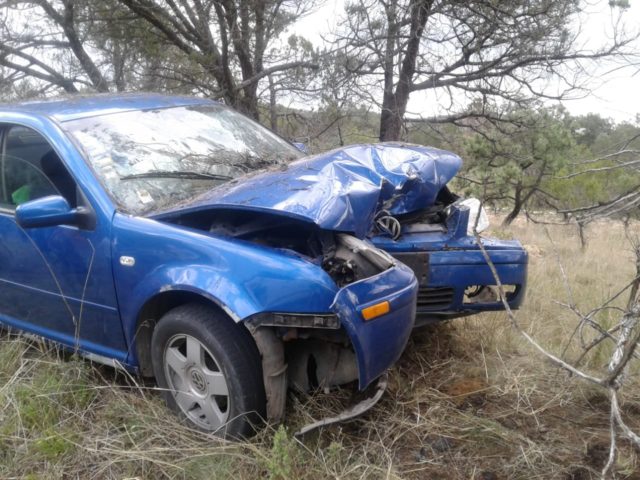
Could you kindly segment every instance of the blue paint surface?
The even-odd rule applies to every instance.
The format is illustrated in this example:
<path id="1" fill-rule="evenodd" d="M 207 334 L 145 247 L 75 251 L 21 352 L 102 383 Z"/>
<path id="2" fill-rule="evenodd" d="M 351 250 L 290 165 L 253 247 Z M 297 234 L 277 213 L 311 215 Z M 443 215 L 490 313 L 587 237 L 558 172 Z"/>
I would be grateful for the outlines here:
<path id="1" fill-rule="evenodd" d="M 423 233 L 424 232 L 405 233 L 396 241 L 385 235 L 372 236 L 374 245 L 392 254 L 421 253 L 426 254 L 428 259 L 428 273 L 426 281 L 419 282 L 421 291 L 448 289 L 451 293 L 448 302 L 418 305 L 417 312 L 418 317 L 430 321 L 438 321 L 483 311 L 495 311 L 505 309 L 500 301 L 469 303 L 464 300 L 465 291 L 468 287 L 485 285 L 496 286 L 496 281 L 474 236 L 467 235 L 467 227 L 469 220 L 469 210 L 453 206 L 446 223 L 446 231 Z M 528 255 L 518 240 L 503 240 L 491 238 L 482 238 L 482 243 L 494 266 L 502 284 L 514 286 L 515 290 L 514 294 L 508 296 L 508 303 L 511 309 L 519 308 L 525 297 L 527 282 Z"/>
<path id="2" fill-rule="evenodd" d="M 209 100 L 161 95 L 86 96 L 68 100 L 0 107 L 0 124 L 27 126 L 43 135 L 67 167 L 95 217 L 95 227 L 90 230 L 67 226 L 22 229 L 16 222 L 13 211 L 0 209 L 0 321 L 84 350 L 119 360 L 134 370 L 138 365 L 134 344 L 142 308 L 159 295 L 172 291 L 191 292 L 216 303 L 237 322 L 263 312 L 336 313 L 350 338 L 357 356 L 362 389 L 400 358 L 414 324 L 418 287 L 451 285 L 456 291 L 456 302 L 449 307 L 451 312 L 461 310 L 461 293 L 467 285 L 489 281 L 486 265 L 472 239 L 464 233 L 469 214 L 454 211 L 444 233 L 408 233 L 396 241 L 381 235 L 371 237 L 374 244 L 392 253 L 413 252 L 429 253 L 429 285 L 419 285 L 412 271 L 401 263 L 384 272 L 340 289 L 316 261 L 283 249 L 272 248 L 171 223 L 177 212 L 181 215 L 219 210 L 273 214 L 298 220 L 319 230 L 349 232 L 363 238 L 371 235 L 375 215 L 383 209 L 397 216 L 433 205 L 440 190 L 454 176 L 462 163 L 457 155 L 434 148 L 399 144 L 357 145 L 305 158 L 278 169 L 256 172 L 213 189 L 185 205 L 144 218 L 122 214 L 97 179 L 80 146 L 64 130 L 64 121 L 133 110 L 166 109 L 178 106 L 209 104 Z M 527 255 L 518 243 L 486 240 L 486 245 L 506 282 L 525 282 Z M 391 302 L 391 312 L 367 323 L 362 319 L 361 308 L 385 300 Z M 121 257 L 134 257 L 135 265 L 122 265 Z"/>
<path id="3" fill-rule="evenodd" d="M 461 166 L 462 160 L 455 154 L 430 147 L 390 143 L 373 145 L 353 145 L 292 162 L 283 168 L 259 173 L 224 184 L 201 196 L 188 205 L 179 207 L 184 211 L 193 211 L 228 208 L 269 212 L 275 211 L 288 216 L 312 223 L 323 229 L 353 233 L 362 239 L 371 231 L 375 214 L 383 209 L 393 214 L 403 214 L 433 204 L 440 189 L 450 181 Z M 172 215 L 176 210 L 168 210 L 157 217 Z"/>

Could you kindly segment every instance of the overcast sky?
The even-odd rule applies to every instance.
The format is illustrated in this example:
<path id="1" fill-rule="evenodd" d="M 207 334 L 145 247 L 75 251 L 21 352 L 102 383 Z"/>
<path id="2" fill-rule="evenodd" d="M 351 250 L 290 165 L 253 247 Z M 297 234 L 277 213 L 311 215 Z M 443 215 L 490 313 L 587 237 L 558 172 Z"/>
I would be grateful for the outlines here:
<path id="1" fill-rule="evenodd" d="M 601 63 L 593 66 L 595 74 L 591 84 L 594 93 L 586 97 L 563 102 L 570 112 L 576 115 L 595 112 L 618 121 L 634 121 L 640 109 L 640 67 L 615 70 L 615 65 Z M 344 0 L 327 0 L 324 5 L 296 23 L 292 32 L 304 37 L 317 45 L 322 44 L 322 36 L 328 34 L 342 15 Z M 585 3 L 586 9 L 583 19 L 583 44 L 601 44 L 610 39 L 612 30 L 612 13 L 607 0 L 592 0 Z M 446 107 L 434 97 L 427 97 L 418 93 L 411 95 L 407 113 L 428 116 L 442 113 Z M 630 8 L 624 12 L 623 19 L 629 30 L 640 28 L 640 0 L 630 0 Z"/>

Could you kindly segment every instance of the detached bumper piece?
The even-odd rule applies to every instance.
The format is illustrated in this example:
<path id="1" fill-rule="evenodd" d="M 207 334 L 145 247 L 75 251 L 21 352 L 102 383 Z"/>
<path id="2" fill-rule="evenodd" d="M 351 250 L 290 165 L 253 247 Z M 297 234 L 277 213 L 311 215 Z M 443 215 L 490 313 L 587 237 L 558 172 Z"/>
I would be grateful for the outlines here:
<path id="1" fill-rule="evenodd" d="M 371 395 L 348 408 L 338 415 L 320 420 L 307 425 L 295 433 L 295 436 L 302 436 L 321 427 L 328 426 L 337 423 L 345 422 L 363 414 L 377 404 L 386 390 L 388 383 L 386 371 L 379 379 L 377 384 Z"/>

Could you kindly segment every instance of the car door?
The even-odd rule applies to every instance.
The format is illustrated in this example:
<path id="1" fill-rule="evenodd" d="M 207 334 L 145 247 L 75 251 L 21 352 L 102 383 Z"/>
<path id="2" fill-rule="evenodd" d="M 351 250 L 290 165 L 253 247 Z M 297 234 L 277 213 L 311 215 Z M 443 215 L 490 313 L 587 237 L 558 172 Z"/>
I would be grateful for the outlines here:
<path id="1" fill-rule="evenodd" d="M 15 211 L 19 205 L 48 195 L 61 195 L 73 207 L 92 208 L 63 161 L 45 138 L 35 130 L 19 125 L 0 125 L 1 144 L 0 165 L 0 321 L 96 354 L 110 357 L 125 358 L 126 347 L 119 317 L 111 267 L 109 232 L 111 226 L 99 221 L 95 228 L 87 229 L 66 225 L 23 229 L 15 220 Z"/>

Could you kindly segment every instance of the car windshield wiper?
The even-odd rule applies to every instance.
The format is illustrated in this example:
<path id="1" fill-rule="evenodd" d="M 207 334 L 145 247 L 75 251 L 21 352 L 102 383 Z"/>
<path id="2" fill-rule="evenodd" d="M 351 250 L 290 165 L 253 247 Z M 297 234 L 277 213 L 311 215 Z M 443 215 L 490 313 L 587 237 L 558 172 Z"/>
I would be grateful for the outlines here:
<path id="1" fill-rule="evenodd" d="M 228 180 L 234 179 L 233 177 L 225 175 L 213 174 L 190 171 L 151 171 L 143 173 L 127 175 L 119 178 L 122 180 L 149 178 L 174 178 L 197 179 Z"/>

